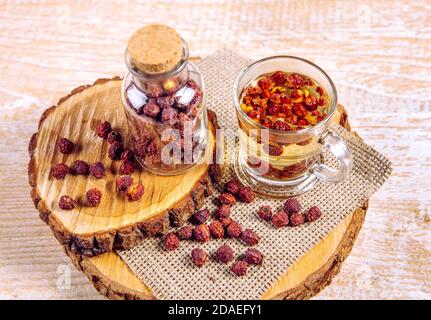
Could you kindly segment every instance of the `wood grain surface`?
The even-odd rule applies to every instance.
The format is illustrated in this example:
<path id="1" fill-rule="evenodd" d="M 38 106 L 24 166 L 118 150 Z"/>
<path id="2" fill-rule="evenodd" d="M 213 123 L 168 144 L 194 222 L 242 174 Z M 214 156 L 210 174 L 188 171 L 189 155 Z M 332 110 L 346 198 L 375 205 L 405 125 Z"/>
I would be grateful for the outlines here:
<path id="1" fill-rule="evenodd" d="M 40 221 L 31 201 L 27 181 L 27 142 L 36 128 L 41 113 L 71 89 L 99 78 L 125 74 L 123 54 L 129 35 L 142 24 L 153 22 L 169 22 L 188 41 L 192 57 L 204 57 L 221 48 L 229 48 L 249 57 L 256 58 L 279 53 L 298 55 L 313 61 L 325 69 L 333 79 L 338 89 L 339 101 L 347 107 L 352 127 L 368 142 L 391 159 L 395 171 L 386 184 L 371 200 L 366 220 L 351 254 L 333 283 L 318 295 L 316 299 L 372 299 L 431 298 L 431 34 L 431 3 L 427 1 L 290 1 L 190 1 L 178 3 L 154 1 L 85 1 L 1 1 L 0 6 L 0 173 L 0 298 L 57 298 L 98 299 L 102 298 L 82 274 L 76 271 L 47 227 Z"/>

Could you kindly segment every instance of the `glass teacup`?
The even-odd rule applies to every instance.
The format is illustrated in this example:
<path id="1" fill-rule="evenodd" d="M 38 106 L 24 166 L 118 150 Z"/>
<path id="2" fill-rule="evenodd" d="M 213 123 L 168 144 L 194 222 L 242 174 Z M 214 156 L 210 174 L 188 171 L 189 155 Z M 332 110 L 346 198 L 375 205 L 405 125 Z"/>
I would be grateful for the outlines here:
<path id="1" fill-rule="evenodd" d="M 319 179 L 329 183 L 336 183 L 345 179 L 350 173 L 352 166 L 352 155 L 346 143 L 336 134 L 328 130 L 332 118 L 336 110 L 337 102 L 337 96 L 336 89 L 332 81 L 324 71 L 313 63 L 301 58 L 290 56 L 272 56 L 255 62 L 241 71 L 234 84 L 233 91 L 233 96 L 239 127 L 239 144 L 235 167 L 237 175 L 243 184 L 247 185 L 260 194 L 273 197 L 285 197 L 297 195 L 310 190 Z M 282 131 L 267 127 L 251 119 L 241 106 L 241 99 L 244 89 L 259 77 L 277 71 L 281 71 L 305 75 L 316 81 L 325 91 L 329 100 L 325 118 L 321 119 L 319 123 L 294 131 Z M 322 147 L 327 148 L 334 156 L 338 162 L 337 168 L 331 168 L 322 162 Z M 274 148 L 278 148 L 276 152 L 271 152 Z"/>

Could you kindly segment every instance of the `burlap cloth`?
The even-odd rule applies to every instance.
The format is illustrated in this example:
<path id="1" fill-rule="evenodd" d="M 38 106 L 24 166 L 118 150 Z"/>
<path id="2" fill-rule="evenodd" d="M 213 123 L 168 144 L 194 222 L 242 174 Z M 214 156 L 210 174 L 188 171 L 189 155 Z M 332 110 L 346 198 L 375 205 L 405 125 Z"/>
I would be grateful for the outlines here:
<path id="1" fill-rule="evenodd" d="M 159 299 L 259 299 L 280 276 L 284 274 L 293 263 L 325 237 L 350 213 L 360 206 L 384 183 L 391 171 L 390 163 L 387 159 L 356 136 L 335 124 L 330 128 L 346 140 L 353 154 L 354 168 L 349 178 L 343 182 L 331 185 L 319 182 L 313 190 L 299 197 L 304 209 L 316 204 L 322 209 L 322 218 L 316 222 L 295 228 L 289 227 L 277 229 L 257 218 L 256 213 L 261 204 L 270 204 L 274 210 L 280 208 L 283 202 L 279 200 L 266 200 L 258 198 L 251 204 L 236 203 L 232 210 L 232 217 L 245 227 L 253 229 L 262 237 L 257 247 L 265 256 L 263 266 L 250 266 L 246 277 L 238 278 L 231 274 L 229 266 L 215 262 L 212 255 L 222 243 L 228 243 L 238 257 L 247 248 L 237 240 L 231 239 L 213 240 L 202 245 L 194 241 L 182 241 L 180 248 L 173 252 L 167 252 L 162 249 L 160 239 L 153 238 L 144 240 L 141 244 L 127 251 L 118 252 L 125 262 L 144 283 L 150 287 L 155 297 Z M 199 62 L 199 69 L 205 79 L 208 108 L 215 111 L 221 126 L 230 140 L 236 132 L 236 121 L 232 97 L 232 86 L 238 71 L 251 62 L 231 52 L 221 51 Z M 196 247 L 202 247 L 212 256 L 204 267 L 198 268 L 190 263 L 190 251 Z M 234 145 L 228 143 L 227 150 L 226 172 L 223 178 L 223 183 L 231 178 L 234 173 L 232 164 L 235 153 Z M 207 199 L 205 204 L 211 212 L 215 209 L 213 198 L 219 196 L 219 191 Z M 325 162 L 333 166 L 337 165 L 331 155 L 325 151 L 324 156 Z"/>

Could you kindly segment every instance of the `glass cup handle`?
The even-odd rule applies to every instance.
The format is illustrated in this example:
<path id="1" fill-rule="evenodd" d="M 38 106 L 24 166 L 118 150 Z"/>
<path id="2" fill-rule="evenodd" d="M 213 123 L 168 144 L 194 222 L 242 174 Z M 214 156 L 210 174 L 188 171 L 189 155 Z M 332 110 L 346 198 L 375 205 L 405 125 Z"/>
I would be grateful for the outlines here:
<path id="1" fill-rule="evenodd" d="M 339 163 L 339 169 L 333 169 L 322 163 L 320 163 L 311 171 L 315 176 L 322 180 L 330 183 L 334 183 L 339 182 L 345 179 L 350 173 L 353 165 L 353 161 L 351 151 L 343 140 L 336 134 L 329 132 L 320 138 L 320 143 L 325 147 L 335 156 Z"/>

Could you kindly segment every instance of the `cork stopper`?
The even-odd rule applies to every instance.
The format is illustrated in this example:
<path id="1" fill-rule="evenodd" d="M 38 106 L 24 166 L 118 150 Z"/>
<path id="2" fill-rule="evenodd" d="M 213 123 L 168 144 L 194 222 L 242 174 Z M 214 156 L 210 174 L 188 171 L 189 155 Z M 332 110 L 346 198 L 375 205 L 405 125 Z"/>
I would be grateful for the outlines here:
<path id="1" fill-rule="evenodd" d="M 136 67 L 139 71 L 147 73 L 162 73 L 172 69 L 181 61 L 183 46 L 181 38 L 175 29 L 164 25 L 156 24 L 152 24 L 143 27 L 135 32 L 129 39 L 127 48 L 130 55 L 131 61 L 134 67 Z"/>

